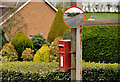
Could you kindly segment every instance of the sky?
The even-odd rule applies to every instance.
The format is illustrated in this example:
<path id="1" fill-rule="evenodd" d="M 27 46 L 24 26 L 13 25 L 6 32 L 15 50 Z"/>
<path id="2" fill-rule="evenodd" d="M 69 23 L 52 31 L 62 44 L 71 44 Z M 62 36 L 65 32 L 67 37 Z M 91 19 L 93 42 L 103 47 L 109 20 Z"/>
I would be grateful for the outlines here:
<path id="1" fill-rule="evenodd" d="M 72 12 L 79 13 L 83 13 L 80 9 L 76 8 L 72 8 L 68 9 L 65 13 L 69 12 L 70 13 L 74 13 Z"/>

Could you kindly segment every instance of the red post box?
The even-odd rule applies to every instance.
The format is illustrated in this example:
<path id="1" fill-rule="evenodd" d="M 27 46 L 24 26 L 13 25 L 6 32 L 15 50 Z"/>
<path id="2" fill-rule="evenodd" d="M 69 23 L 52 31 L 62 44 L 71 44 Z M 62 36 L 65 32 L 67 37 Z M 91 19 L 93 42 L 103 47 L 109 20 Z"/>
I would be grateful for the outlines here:
<path id="1" fill-rule="evenodd" d="M 68 72 L 71 67 L 71 55 L 69 54 L 71 47 L 71 43 L 70 45 L 71 41 L 72 40 L 60 40 L 59 43 L 58 48 L 59 46 L 59 71 L 62 72 Z"/>

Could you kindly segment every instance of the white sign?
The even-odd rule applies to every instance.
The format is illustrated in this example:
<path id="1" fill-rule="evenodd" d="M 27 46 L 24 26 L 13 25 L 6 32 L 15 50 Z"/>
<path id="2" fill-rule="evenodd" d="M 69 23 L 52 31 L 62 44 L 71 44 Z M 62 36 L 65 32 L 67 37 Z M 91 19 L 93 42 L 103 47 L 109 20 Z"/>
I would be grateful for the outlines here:
<path id="1" fill-rule="evenodd" d="M 63 67 L 63 56 L 61 56 L 61 67 Z"/>

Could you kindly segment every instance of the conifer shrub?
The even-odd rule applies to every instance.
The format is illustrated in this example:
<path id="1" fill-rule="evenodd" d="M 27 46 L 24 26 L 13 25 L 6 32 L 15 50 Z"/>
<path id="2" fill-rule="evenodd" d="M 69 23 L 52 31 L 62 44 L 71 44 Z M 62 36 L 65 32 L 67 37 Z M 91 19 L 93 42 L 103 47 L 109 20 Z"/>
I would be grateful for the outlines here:
<path id="1" fill-rule="evenodd" d="M 63 13 L 62 9 L 58 9 L 58 11 L 55 17 L 50 29 L 48 34 L 47 41 L 50 43 L 54 41 L 54 39 L 60 36 L 64 36 L 63 35 L 65 31 L 70 29 L 70 28 L 66 26 L 63 20 Z"/>
<path id="2" fill-rule="evenodd" d="M 18 54 L 16 50 L 15 49 L 14 45 L 10 43 L 6 43 L 2 48 L 1 53 L 2 61 L 16 61 L 18 58 Z"/>
<path id="3" fill-rule="evenodd" d="M 23 31 L 19 31 L 15 36 L 11 42 L 13 44 L 14 44 L 15 47 L 18 53 L 19 60 L 21 57 L 22 53 L 26 48 L 30 48 L 33 49 L 33 43 L 31 39 L 29 39 Z"/>
<path id="4" fill-rule="evenodd" d="M 48 45 L 44 44 L 36 53 L 34 56 L 33 61 L 36 62 L 49 62 L 49 53 L 50 49 L 49 49 Z"/>
<path id="5" fill-rule="evenodd" d="M 7 39 L 6 39 L 4 30 L 0 27 L 0 49 L 2 49 L 2 45 L 3 46 L 6 44 L 4 43 L 8 43 Z"/>
<path id="6" fill-rule="evenodd" d="M 66 40 L 71 40 L 71 32 L 72 31 L 69 30 L 65 31 L 65 32 L 63 36 L 63 39 Z"/>
<path id="7" fill-rule="evenodd" d="M 21 59 L 22 57 L 23 59 L 23 61 L 29 61 L 33 60 L 33 50 L 30 49 L 32 48 L 27 48 L 23 51 Z"/>
<path id="8" fill-rule="evenodd" d="M 37 51 L 41 48 L 43 44 L 47 44 L 49 47 L 50 45 L 41 34 L 36 34 L 38 35 L 33 36 L 31 40 L 33 41 L 33 46 L 34 46 L 33 50 L 34 48 L 34 53 L 36 53 L 36 51 Z"/>
<path id="9" fill-rule="evenodd" d="M 62 40 L 64 39 L 62 37 L 58 37 L 51 43 L 50 50 L 50 60 L 51 62 L 54 61 L 58 62 L 59 60 L 59 47 L 58 49 L 59 42 L 57 41 Z"/>

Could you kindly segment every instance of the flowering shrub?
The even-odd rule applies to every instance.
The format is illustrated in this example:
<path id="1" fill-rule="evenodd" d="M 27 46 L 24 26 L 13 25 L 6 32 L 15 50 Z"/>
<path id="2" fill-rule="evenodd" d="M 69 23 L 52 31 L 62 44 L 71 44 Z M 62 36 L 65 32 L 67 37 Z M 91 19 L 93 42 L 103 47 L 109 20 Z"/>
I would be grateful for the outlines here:
<path id="1" fill-rule="evenodd" d="M 38 62 L 49 62 L 49 49 L 48 45 L 44 44 L 36 53 L 34 57 L 33 61 Z"/>
<path id="2" fill-rule="evenodd" d="M 50 49 L 50 60 L 52 61 L 54 61 L 58 62 L 59 60 L 59 52 L 58 43 L 59 45 L 58 41 L 64 39 L 61 37 L 56 38 L 51 44 Z"/>
<path id="3" fill-rule="evenodd" d="M 32 48 L 27 48 L 23 51 L 22 55 L 21 59 L 22 57 L 25 62 L 25 60 L 29 61 L 33 60 L 33 50 L 30 49 Z"/>
<path id="4" fill-rule="evenodd" d="M 10 43 L 6 43 L 2 48 L 1 52 L 2 56 L 2 61 L 14 61 L 18 59 L 18 54 L 16 50 L 15 49 L 14 45 Z"/>

